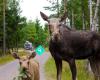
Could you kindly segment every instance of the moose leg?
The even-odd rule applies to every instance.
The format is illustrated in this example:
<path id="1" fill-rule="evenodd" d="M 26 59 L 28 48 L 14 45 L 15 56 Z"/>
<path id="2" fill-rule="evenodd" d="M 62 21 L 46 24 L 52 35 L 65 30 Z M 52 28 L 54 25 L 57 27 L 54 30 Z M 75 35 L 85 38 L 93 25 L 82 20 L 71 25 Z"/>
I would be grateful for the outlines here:
<path id="1" fill-rule="evenodd" d="M 74 59 L 70 59 L 68 62 L 71 70 L 72 76 L 72 80 L 77 80 L 76 76 L 77 74 L 75 61 Z"/>
<path id="2" fill-rule="evenodd" d="M 95 80 L 100 80 L 100 59 L 96 57 L 92 57 L 89 59 L 91 68 L 94 74 Z"/>
<path id="3" fill-rule="evenodd" d="M 55 61 L 57 72 L 57 80 L 61 80 L 62 67 L 62 60 L 60 59 L 54 59 Z"/>

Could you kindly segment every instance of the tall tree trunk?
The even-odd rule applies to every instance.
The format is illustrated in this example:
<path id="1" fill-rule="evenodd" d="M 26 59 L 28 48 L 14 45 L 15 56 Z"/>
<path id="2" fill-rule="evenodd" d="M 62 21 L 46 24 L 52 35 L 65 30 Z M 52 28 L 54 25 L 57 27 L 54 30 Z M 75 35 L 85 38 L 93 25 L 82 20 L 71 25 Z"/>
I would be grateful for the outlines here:
<path id="1" fill-rule="evenodd" d="M 67 0 L 63 0 L 64 8 L 64 13 L 67 13 Z M 66 24 L 66 19 L 64 23 Z"/>
<path id="2" fill-rule="evenodd" d="M 82 27 L 83 25 L 83 30 L 86 30 L 85 24 L 85 20 L 84 15 L 85 17 L 84 12 L 83 10 L 82 16 L 82 20 L 83 22 Z"/>
<path id="3" fill-rule="evenodd" d="M 63 0 L 64 4 L 64 13 L 67 12 L 67 0 Z"/>
<path id="4" fill-rule="evenodd" d="M 18 52 L 18 32 L 15 34 L 17 34 L 16 39 L 16 52 Z"/>
<path id="5" fill-rule="evenodd" d="M 75 28 L 74 25 L 74 11 L 72 9 L 72 18 L 71 22 L 73 30 Z"/>
<path id="6" fill-rule="evenodd" d="M 98 18 L 98 27 L 100 27 L 100 6 L 99 4 L 99 9 L 98 16 L 99 20 Z"/>
<path id="7" fill-rule="evenodd" d="M 93 16 L 92 9 L 92 0 L 89 0 L 89 4 L 90 16 L 90 30 L 94 29 L 92 27 Z"/>
<path id="8" fill-rule="evenodd" d="M 57 14 L 59 18 L 59 0 L 57 0 Z"/>
<path id="9" fill-rule="evenodd" d="M 96 5 L 94 16 L 93 21 L 92 27 L 93 29 L 92 30 L 98 31 L 97 23 L 98 21 L 98 14 L 100 2 L 100 0 L 97 0 Z"/>
<path id="10" fill-rule="evenodd" d="M 83 30 L 86 30 L 85 23 L 85 17 L 84 13 L 85 15 L 84 11 L 84 7 L 83 0 L 81 0 L 82 12 L 82 19 L 83 23 L 82 21 L 83 25 L 82 26 Z"/>
<path id="11" fill-rule="evenodd" d="M 6 52 L 6 33 L 5 28 L 6 30 L 5 26 L 6 28 L 5 20 L 5 16 L 6 4 L 6 0 L 3 0 L 3 52 L 5 56 Z"/>

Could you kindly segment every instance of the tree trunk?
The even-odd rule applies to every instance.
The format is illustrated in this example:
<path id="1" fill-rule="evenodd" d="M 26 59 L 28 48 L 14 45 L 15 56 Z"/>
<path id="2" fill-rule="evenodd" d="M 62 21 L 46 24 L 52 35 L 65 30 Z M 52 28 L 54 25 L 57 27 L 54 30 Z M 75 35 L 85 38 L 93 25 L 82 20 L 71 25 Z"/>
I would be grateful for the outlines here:
<path id="1" fill-rule="evenodd" d="M 74 28 L 74 13 L 72 9 L 72 19 L 71 21 L 72 25 L 73 30 Z"/>
<path id="2" fill-rule="evenodd" d="M 63 0 L 64 8 L 64 13 L 68 12 L 67 11 L 67 5 L 66 7 L 67 3 L 66 1 L 68 0 Z M 66 19 L 64 23 L 66 24 Z"/>
<path id="3" fill-rule="evenodd" d="M 84 7 L 83 0 L 81 0 L 82 10 L 82 19 L 83 23 L 82 21 L 83 25 L 82 26 L 83 30 L 86 30 L 85 23 L 85 17 L 84 13 L 85 15 L 84 11 Z"/>
<path id="4" fill-rule="evenodd" d="M 93 29 L 91 30 L 98 31 L 97 23 L 98 19 L 98 14 L 100 2 L 100 0 L 97 0 L 95 11 L 93 21 L 92 27 Z"/>
<path id="5" fill-rule="evenodd" d="M 64 13 L 67 12 L 67 0 L 63 0 L 64 4 Z"/>
<path id="6" fill-rule="evenodd" d="M 5 20 L 5 16 L 6 4 L 6 0 L 3 0 L 3 53 L 5 56 L 6 52 L 6 33 L 5 28 L 6 30 L 5 26 L 6 28 Z"/>
<path id="7" fill-rule="evenodd" d="M 89 4 L 90 16 L 90 29 L 92 32 L 93 27 L 92 29 L 92 20 L 93 22 L 92 18 L 93 20 L 92 8 L 92 0 L 89 0 Z"/>
<path id="8" fill-rule="evenodd" d="M 57 14 L 59 18 L 59 0 L 57 0 Z"/>
<path id="9" fill-rule="evenodd" d="M 16 41 L 16 52 L 18 52 L 18 34 L 17 32 Z"/>
<path id="10" fill-rule="evenodd" d="M 98 27 L 100 27 L 100 6 L 99 4 L 99 9 L 98 16 L 99 20 L 98 18 Z"/>

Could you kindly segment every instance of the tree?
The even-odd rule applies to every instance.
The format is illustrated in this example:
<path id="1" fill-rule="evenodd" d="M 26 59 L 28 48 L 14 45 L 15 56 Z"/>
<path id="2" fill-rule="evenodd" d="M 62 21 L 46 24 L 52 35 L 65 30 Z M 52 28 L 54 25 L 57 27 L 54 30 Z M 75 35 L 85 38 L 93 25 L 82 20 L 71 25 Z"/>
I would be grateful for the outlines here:
<path id="1" fill-rule="evenodd" d="M 22 43 L 21 41 L 22 45 L 23 45 L 26 40 L 27 40 L 33 43 L 33 47 L 34 45 L 35 47 L 39 45 L 43 45 L 44 47 L 48 46 L 48 42 L 46 41 L 48 36 L 49 36 L 48 33 L 48 28 L 46 25 L 45 27 L 41 26 L 41 25 L 38 19 L 37 18 L 35 22 L 31 21 L 28 22 L 26 26 L 21 29 L 21 34 L 22 38 L 21 36 L 22 40 Z"/>
<path id="2" fill-rule="evenodd" d="M 36 46 L 41 45 L 47 46 L 45 45 L 47 45 L 46 40 L 46 39 L 48 35 L 47 29 L 46 26 L 43 30 L 43 28 L 40 24 L 38 19 L 37 18 L 35 24 L 36 32 L 34 36 L 34 43 Z"/>
<path id="3" fill-rule="evenodd" d="M 59 4 L 59 13 L 61 16 L 64 12 L 65 10 L 67 12 L 68 16 L 68 17 L 71 21 L 71 23 L 72 27 L 76 27 L 76 29 L 82 29 L 83 22 L 84 23 L 87 30 L 89 27 L 89 16 L 88 5 L 88 1 L 86 0 L 82 1 L 78 0 L 61 0 L 61 4 Z M 57 5 L 56 7 L 53 9 L 57 9 Z M 84 17 L 85 18 L 82 18 L 82 14 Z M 84 20 L 82 22 L 82 19 L 86 19 Z M 49 10 L 51 9 L 46 9 Z M 51 2 L 53 2 L 52 0 Z M 52 6 L 53 8 L 53 5 Z"/>
<path id="4" fill-rule="evenodd" d="M 20 32 L 21 36 L 21 40 L 22 38 L 21 42 L 21 46 L 23 46 L 24 42 L 27 40 L 32 42 L 33 44 L 34 40 L 34 37 L 33 37 L 35 34 L 36 33 L 35 22 L 30 21 L 26 23 L 28 24 L 24 25 L 26 26 L 22 28 Z"/>
<path id="5" fill-rule="evenodd" d="M 100 27 L 100 6 L 99 4 L 99 8 L 98 17 L 98 27 Z"/>
<path id="6" fill-rule="evenodd" d="M 20 36 L 19 33 L 21 28 L 26 24 L 26 19 L 27 18 L 23 17 L 20 16 L 21 10 L 19 6 L 19 0 L 10 0 L 6 2 L 6 6 L 5 13 L 6 24 L 4 25 L 8 26 L 4 29 L 6 29 L 6 45 L 7 43 L 6 48 L 7 52 L 8 51 L 12 48 L 13 49 L 14 47 L 14 49 L 18 47 L 18 43 L 21 41 L 19 40 Z M 1 48 L 0 52 L 2 50 L 3 40 L 3 16 L 2 18 L 3 14 L 3 7 L 2 3 L 3 5 L 3 0 L 0 0 L 0 50 Z"/>
<path id="7" fill-rule="evenodd" d="M 3 43 L 2 45 L 3 41 L 3 0 L 0 0 L 0 52 L 4 53 L 3 52 L 3 45 L 2 47 Z"/>
<path id="8" fill-rule="evenodd" d="M 45 10 L 54 11 L 55 13 L 50 16 L 60 17 L 58 16 L 60 16 L 60 12 L 59 8 L 60 8 L 59 0 L 47 0 L 50 2 L 51 6 L 47 6 L 43 8 L 45 8 Z"/>
<path id="9" fill-rule="evenodd" d="M 7 36 L 6 34 L 7 38 L 7 45 L 8 49 L 12 48 L 12 51 L 14 47 L 14 49 L 18 48 L 19 39 L 18 41 L 19 37 L 18 33 L 19 31 L 23 26 L 21 25 L 24 25 L 26 21 L 26 19 L 25 18 L 20 16 L 21 10 L 19 6 L 19 0 L 10 0 L 8 3 L 7 9 L 6 12 L 7 13 L 6 16 L 6 20 L 7 22 L 6 23 L 8 27 L 6 29 Z"/>
<path id="10" fill-rule="evenodd" d="M 92 29 L 90 30 L 97 31 L 99 30 L 97 26 L 98 20 L 97 22 L 98 18 L 98 14 L 99 10 L 100 0 L 97 0 L 95 9 L 94 14 L 92 26 Z"/>

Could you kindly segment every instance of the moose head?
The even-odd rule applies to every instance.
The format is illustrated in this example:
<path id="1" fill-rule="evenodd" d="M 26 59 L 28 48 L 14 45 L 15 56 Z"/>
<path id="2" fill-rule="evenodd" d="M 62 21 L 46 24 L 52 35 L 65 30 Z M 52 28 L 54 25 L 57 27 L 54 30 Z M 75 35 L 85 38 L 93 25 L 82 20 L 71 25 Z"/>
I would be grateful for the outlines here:
<path id="1" fill-rule="evenodd" d="M 59 40 L 60 38 L 60 28 L 62 25 L 62 23 L 63 25 L 67 17 L 67 14 L 65 12 L 64 15 L 60 18 L 50 18 L 45 14 L 42 12 L 40 12 L 41 16 L 43 19 L 44 20 L 48 22 L 49 29 L 51 37 L 51 39 L 56 40 L 54 39 Z"/>
<path id="2" fill-rule="evenodd" d="M 29 63 L 30 63 L 30 59 L 34 58 L 36 55 L 36 53 L 34 51 L 31 55 L 20 57 L 18 56 L 16 52 L 15 52 L 12 54 L 14 58 L 19 60 L 20 67 L 25 71 L 28 71 Z"/>

